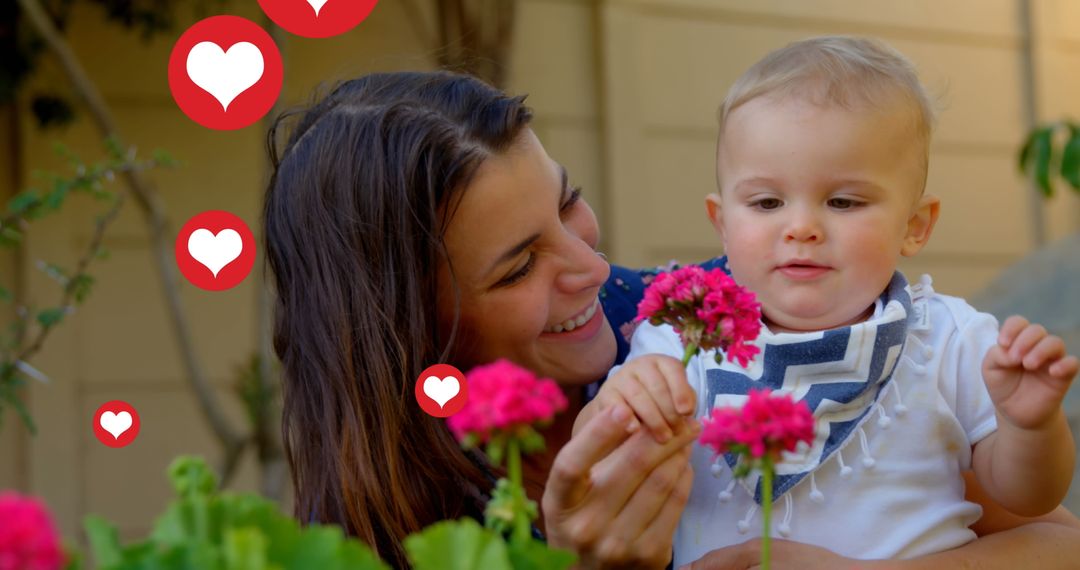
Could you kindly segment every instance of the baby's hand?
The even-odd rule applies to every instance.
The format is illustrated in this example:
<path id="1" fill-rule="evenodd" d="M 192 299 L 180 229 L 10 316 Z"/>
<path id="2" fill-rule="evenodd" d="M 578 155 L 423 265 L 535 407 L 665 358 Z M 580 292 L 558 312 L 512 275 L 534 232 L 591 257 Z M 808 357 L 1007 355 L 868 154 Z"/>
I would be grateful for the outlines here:
<path id="1" fill-rule="evenodd" d="M 642 356 L 631 360 L 605 381 L 596 397 L 589 405 L 598 407 L 598 413 L 621 403 L 629 406 L 660 443 L 665 443 L 685 425 L 685 417 L 692 415 L 696 405 L 696 396 L 687 379 L 685 368 L 679 360 L 668 356 L 652 354 Z"/>
<path id="2" fill-rule="evenodd" d="M 1065 346 L 1061 338 L 1048 334 L 1045 328 L 1018 316 L 1012 316 L 1006 320 L 1000 331 L 997 344 L 990 349 L 983 361 L 983 375 L 992 400 L 1000 414 L 1017 428 L 1036 429 L 1042 427 L 1059 412 L 1061 403 L 1080 366 L 1080 361 L 1074 356 L 1066 355 Z"/>

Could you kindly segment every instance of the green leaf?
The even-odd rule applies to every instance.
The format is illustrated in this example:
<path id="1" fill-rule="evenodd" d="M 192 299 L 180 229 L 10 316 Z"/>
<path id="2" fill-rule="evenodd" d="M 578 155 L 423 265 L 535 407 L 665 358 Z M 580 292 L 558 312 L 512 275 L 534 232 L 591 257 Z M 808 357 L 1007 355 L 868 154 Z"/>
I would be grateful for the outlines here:
<path id="1" fill-rule="evenodd" d="M 104 139 L 104 145 L 109 156 L 115 160 L 122 161 L 125 159 L 125 150 L 118 140 L 115 137 L 111 136 Z"/>
<path id="2" fill-rule="evenodd" d="M 62 548 L 66 562 L 64 566 L 64 570 L 82 570 L 83 566 L 83 556 L 76 546 L 65 541 Z"/>
<path id="3" fill-rule="evenodd" d="M 166 167 L 171 167 L 176 165 L 176 160 L 166 151 L 162 149 L 155 149 L 152 154 L 154 160 L 159 166 Z"/>
<path id="4" fill-rule="evenodd" d="M 1050 174 L 1051 169 L 1052 151 L 1052 142 L 1054 128 L 1051 126 L 1039 130 L 1034 137 L 1032 152 L 1034 179 L 1038 187 L 1047 198 L 1053 195 L 1053 189 Z"/>
<path id="5" fill-rule="evenodd" d="M 568 568 L 576 562 L 577 556 L 571 552 L 550 548 L 544 542 L 533 539 L 522 545 L 510 545 L 509 554 L 514 570 L 563 570 Z"/>
<path id="6" fill-rule="evenodd" d="M 40 311 L 37 315 L 37 320 L 42 326 L 49 327 L 57 325 L 62 321 L 66 314 L 65 308 L 51 308 Z"/>
<path id="7" fill-rule="evenodd" d="M 9 290 L 1 286 L 0 287 L 0 301 L 9 301 L 13 298 Z"/>
<path id="8" fill-rule="evenodd" d="M 83 303 L 89 294 L 94 282 L 94 278 L 85 274 L 78 275 L 68 283 L 69 286 L 76 303 Z"/>
<path id="9" fill-rule="evenodd" d="M 235 570 L 263 570 L 267 568 L 267 559 L 266 554 L 267 540 L 258 529 L 249 527 L 226 530 L 224 536 L 224 557 L 226 569 Z"/>
<path id="10" fill-rule="evenodd" d="M 12 198 L 8 204 L 8 211 L 15 214 L 21 214 L 41 204 L 41 199 L 37 190 L 32 189 L 21 193 Z"/>
<path id="11" fill-rule="evenodd" d="M 11 226 L 7 226 L 0 229 L 0 245 L 11 246 L 15 246 L 22 242 L 22 232 Z"/>
<path id="12" fill-rule="evenodd" d="M 173 460 L 168 470 L 168 476 L 173 485 L 174 490 L 179 497 L 208 496 L 217 490 L 217 482 L 216 477 L 210 470 L 203 459 L 195 456 L 180 456 Z"/>
<path id="13" fill-rule="evenodd" d="M 84 526 L 92 552 L 99 567 L 107 567 L 119 564 L 122 560 L 122 554 L 116 529 L 104 519 L 96 515 L 88 515 L 84 520 Z"/>
<path id="14" fill-rule="evenodd" d="M 44 204 L 49 208 L 53 210 L 58 210 L 62 205 L 72 186 L 70 182 L 66 180 L 57 178 L 54 182 L 53 190 L 45 197 Z"/>
<path id="15" fill-rule="evenodd" d="M 1061 169 L 1061 176 L 1072 186 L 1074 190 L 1080 191 L 1080 127 L 1074 124 L 1070 126 L 1070 137 L 1063 151 Z"/>
<path id="16" fill-rule="evenodd" d="M 407 537 L 403 543 L 414 570 L 513 570 L 505 542 L 501 536 L 492 531 L 485 529 L 472 519 L 463 519 L 459 521 L 446 521 L 430 526 L 420 533 Z"/>
<path id="17" fill-rule="evenodd" d="M 485 449 L 485 453 L 492 465 L 497 467 L 501 465 L 504 454 L 506 443 L 506 438 L 505 434 L 496 432 L 491 437 Z"/>

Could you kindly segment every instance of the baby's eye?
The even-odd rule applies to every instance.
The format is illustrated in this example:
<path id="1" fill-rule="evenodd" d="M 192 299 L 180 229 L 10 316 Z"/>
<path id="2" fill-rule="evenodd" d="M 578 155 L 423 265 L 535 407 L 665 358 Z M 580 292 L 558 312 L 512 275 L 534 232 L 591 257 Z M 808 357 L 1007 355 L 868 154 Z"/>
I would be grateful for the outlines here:
<path id="1" fill-rule="evenodd" d="M 776 198 L 764 198 L 751 203 L 751 207 L 762 210 L 772 210 L 781 206 L 782 202 Z"/>
<path id="2" fill-rule="evenodd" d="M 863 204 L 862 203 L 848 198 L 833 198 L 828 201 L 828 205 L 833 208 L 842 210 L 855 208 Z"/>

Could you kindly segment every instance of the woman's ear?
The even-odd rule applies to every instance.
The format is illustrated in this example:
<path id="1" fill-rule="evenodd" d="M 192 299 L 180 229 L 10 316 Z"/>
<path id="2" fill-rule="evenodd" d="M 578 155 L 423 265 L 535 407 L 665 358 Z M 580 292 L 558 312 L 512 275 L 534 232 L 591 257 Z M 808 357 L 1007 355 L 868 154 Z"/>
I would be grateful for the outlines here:
<path id="1" fill-rule="evenodd" d="M 940 199 L 931 195 L 924 195 L 915 207 L 907 223 L 907 229 L 901 249 L 901 255 L 908 257 L 915 256 L 928 242 L 939 216 L 940 204 Z"/>
<path id="2" fill-rule="evenodd" d="M 706 196 L 706 211 L 711 223 L 720 237 L 725 250 L 727 249 L 726 236 L 724 226 L 722 219 L 722 201 L 721 196 L 717 193 L 711 193 Z"/>

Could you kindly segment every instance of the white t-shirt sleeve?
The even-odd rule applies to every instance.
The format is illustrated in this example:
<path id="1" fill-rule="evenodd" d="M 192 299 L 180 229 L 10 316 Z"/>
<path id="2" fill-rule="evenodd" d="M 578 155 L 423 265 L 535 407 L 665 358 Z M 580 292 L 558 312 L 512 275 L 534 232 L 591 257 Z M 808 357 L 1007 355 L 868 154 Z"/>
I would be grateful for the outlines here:
<path id="1" fill-rule="evenodd" d="M 623 364 L 627 363 L 635 358 L 649 354 L 662 354 L 681 359 L 684 352 L 679 338 L 670 325 L 655 326 L 645 322 L 637 327 L 631 339 L 629 352 Z M 622 365 L 616 365 L 609 371 L 609 376 L 615 373 Z"/>
<path id="2" fill-rule="evenodd" d="M 966 305 L 967 311 L 960 311 L 966 318 L 958 318 L 956 323 L 957 329 L 945 345 L 939 382 L 942 393 L 954 412 L 968 438 L 969 443 L 973 445 L 996 430 L 995 408 L 987 390 L 982 373 L 982 363 L 988 351 L 997 341 L 999 330 L 997 321 L 992 315 L 975 311 Z"/>

